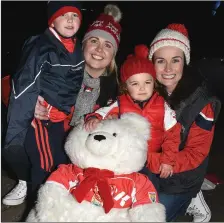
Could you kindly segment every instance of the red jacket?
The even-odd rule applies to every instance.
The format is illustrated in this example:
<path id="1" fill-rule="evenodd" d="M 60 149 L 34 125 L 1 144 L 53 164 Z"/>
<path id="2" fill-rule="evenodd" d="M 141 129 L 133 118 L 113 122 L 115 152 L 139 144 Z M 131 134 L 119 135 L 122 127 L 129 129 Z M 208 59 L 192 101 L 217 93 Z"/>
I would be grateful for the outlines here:
<path id="1" fill-rule="evenodd" d="M 214 124 L 211 131 L 206 130 L 203 126 L 210 125 L 214 120 L 214 113 L 211 104 L 207 104 L 199 114 L 200 119 L 197 119 L 192 125 L 190 129 L 186 144 L 184 149 L 175 155 L 175 160 L 174 173 L 178 173 L 194 169 L 198 167 L 203 161 L 209 153 L 213 138 L 214 134 Z M 158 172 L 160 164 L 159 160 L 161 159 L 162 153 L 151 152 L 153 153 L 149 153 L 149 168 L 154 172 Z"/>
<path id="2" fill-rule="evenodd" d="M 175 116 L 175 112 L 168 107 L 163 98 L 156 93 L 150 98 L 150 99 L 145 105 L 143 109 L 140 108 L 138 104 L 135 104 L 129 95 L 123 95 L 118 98 L 119 103 L 115 102 L 110 107 L 106 107 L 98 109 L 95 113 L 90 114 L 87 119 L 92 116 L 95 116 L 101 119 L 107 118 L 109 115 L 116 114 L 121 114 L 129 112 L 133 112 L 143 116 L 143 117 L 147 118 L 151 125 L 151 137 L 148 143 L 148 158 L 147 160 L 149 164 L 151 158 L 149 153 L 162 152 L 160 158 L 154 161 L 158 163 L 158 164 L 163 163 L 174 165 L 175 163 L 175 155 L 178 151 L 178 149 L 180 142 L 180 133 L 181 127 L 176 121 Z"/>

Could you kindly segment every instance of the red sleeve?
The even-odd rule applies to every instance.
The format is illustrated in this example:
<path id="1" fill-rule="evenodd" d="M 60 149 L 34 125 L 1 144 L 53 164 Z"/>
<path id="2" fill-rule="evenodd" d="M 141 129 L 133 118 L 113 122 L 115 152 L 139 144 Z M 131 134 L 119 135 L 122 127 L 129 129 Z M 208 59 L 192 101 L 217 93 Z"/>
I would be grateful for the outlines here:
<path id="1" fill-rule="evenodd" d="M 214 134 L 214 113 L 211 104 L 207 104 L 203 109 L 198 116 L 192 126 L 189 132 L 188 138 L 184 149 L 176 154 L 175 158 L 175 162 L 174 173 L 185 172 L 183 171 L 191 170 L 199 166 L 203 161 L 209 153 L 213 138 Z M 159 168 L 161 163 L 161 159 L 162 153 L 157 153 L 153 152 L 148 154 L 148 168 L 154 173 L 159 173 Z"/>
<path id="2" fill-rule="evenodd" d="M 158 196 L 157 192 L 151 181 L 145 175 L 136 173 L 136 182 L 135 180 L 136 185 L 136 193 L 135 198 L 133 203 L 133 207 L 140 205 L 152 203 L 159 203 Z"/>
<path id="3" fill-rule="evenodd" d="M 5 106 L 8 106 L 10 95 L 11 90 L 11 86 L 10 83 L 11 79 L 10 75 L 8 75 L 4 77 L 1 80 L 1 90 L 2 88 L 1 94 L 1 98 Z"/>
<path id="4" fill-rule="evenodd" d="M 161 163 L 169 164 L 173 166 L 175 165 L 176 154 L 177 154 L 179 150 L 180 138 L 181 125 L 178 123 L 176 123 L 173 127 L 168 130 L 164 132 L 164 137 L 162 145 L 162 151 L 158 151 L 158 152 L 151 150 L 153 152 L 148 152 L 148 157 L 147 161 L 148 161 L 147 165 L 150 171 L 156 174 L 159 174 L 159 170 Z"/>
<path id="5" fill-rule="evenodd" d="M 174 166 L 175 164 L 175 157 L 179 150 L 179 147 L 181 139 L 180 140 L 181 127 L 180 123 L 176 123 L 172 128 L 164 132 L 164 140 L 162 146 L 162 153 L 160 159 L 160 163 L 168 164 Z"/>
<path id="6" fill-rule="evenodd" d="M 214 134 L 214 113 L 211 104 L 207 104 L 203 109 L 198 116 L 192 126 L 189 132 L 188 138 L 186 142 L 185 148 L 176 155 L 176 164 L 174 168 L 174 173 L 177 173 L 194 169 L 198 167 L 203 161 L 207 156 L 209 153 L 213 138 Z"/>
<path id="7" fill-rule="evenodd" d="M 55 183 L 61 186 L 66 188 L 68 191 L 70 188 L 70 183 L 69 185 L 70 180 L 72 182 L 75 180 L 76 176 L 75 172 L 74 171 L 74 165 L 70 164 L 68 165 L 62 164 L 60 165 L 59 165 L 58 169 L 53 172 L 49 177 L 46 182 L 49 183 Z"/>
<path id="8" fill-rule="evenodd" d="M 148 159 L 147 166 L 148 168 L 152 173 L 159 174 L 159 169 L 161 164 L 160 162 L 161 154 L 163 153 L 159 152 L 151 152 L 149 153 L 148 154 Z"/>

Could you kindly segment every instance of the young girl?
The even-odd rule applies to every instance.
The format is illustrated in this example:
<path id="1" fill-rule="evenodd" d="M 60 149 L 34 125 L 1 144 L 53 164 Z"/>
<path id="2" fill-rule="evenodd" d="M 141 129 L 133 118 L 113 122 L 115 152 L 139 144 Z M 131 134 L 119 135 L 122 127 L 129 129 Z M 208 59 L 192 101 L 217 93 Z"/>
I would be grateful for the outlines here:
<path id="1" fill-rule="evenodd" d="M 165 178 L 172 175 L 175 162 L 175 154 L 177 151 L 177 146 L 180 141 L 180 125 L 176 123 L 175 114 L 164 101 L 165 100 L 154 91 L 154 84 L 156 75 L 153 64 L 147 59 L 148 53 L 148 48 L 144 45 L 139 45 L 135 47 L 135 55 L 130 55 L 120 69 L 122 85 L 125 93 L 118 97 L 118 100 L 110 106 L 99 109 L 94 113 L 87 115 L 86 120 L 85 127 L 88 131 L 92 131 L 102 119 L 117 117 L 119 115 L 128 112 L 134 112 L 146 117 L 151 124 L 151 138 L 149 142 L 149 151 L 156 153 L 162 149 L 162 156 L 160 157 L 161 165 L 153 168 L 155 174 L 160 173 L 160 177 Z M 147 159 L 147 167 L 151 165 L 151 160 Z M 157 186 L 153 179 L 151 179 L 153 183 Z M 150 176 L 153 178 L 154 175 Z"/>

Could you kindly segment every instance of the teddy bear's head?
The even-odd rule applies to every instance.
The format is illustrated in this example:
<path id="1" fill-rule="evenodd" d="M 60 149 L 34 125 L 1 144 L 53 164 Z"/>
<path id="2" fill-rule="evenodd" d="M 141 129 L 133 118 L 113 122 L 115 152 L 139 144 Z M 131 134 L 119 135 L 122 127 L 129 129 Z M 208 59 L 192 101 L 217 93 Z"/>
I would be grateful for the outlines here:
<path id="1" fill-rule="evenodd" d="M 70 133 L 66 140 L 65 147 L 66 152 L 72 162 L 82 168 L 92 167 L 111 170 L 116 174 L 127 174 L 141 170 L 146 161 L 147 155 L 147 148 L 148 150 L 147 142 L 150 136 L 150 125 L 146 119 L 134 113 L 126 113 L 121 116 L 120 119 L 105 120 L 100 123 L 94 131 L 90 132 L 86 131 L 82 124 L 74 128 Z"/>

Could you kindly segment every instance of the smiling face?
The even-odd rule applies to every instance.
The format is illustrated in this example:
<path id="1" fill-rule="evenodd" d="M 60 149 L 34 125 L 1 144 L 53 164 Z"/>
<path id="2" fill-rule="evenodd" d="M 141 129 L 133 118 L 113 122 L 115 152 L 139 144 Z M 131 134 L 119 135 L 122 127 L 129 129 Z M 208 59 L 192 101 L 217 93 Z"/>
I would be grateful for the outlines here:
<path id="1" fill-rule="evenodd" d="M 56 18 L 53 22 L 51 26 L 52 27 L 54 27 L 62 36 L 67 37 L 72 37 L 78 30 L 80 26 L 80 20 L 77 13 L 72 12 L 68 12 Z"/>
<path id="2" fill-rule="evenodd" d="M 96 78 L 103 74 L 106 69 L 110 64 L 111 63 L 115 53 L 113 45 L 108 40 L 101 37 L 91 37 L 84 42 L 84 56 L 86 63 L 85 68 L 88 73 L 93 77 Z"/>
<path id="3" fill-rule="evenodd" d="M 141 73 L 133 75 L 127 79 L 126 84 L 128 92 L 132 99 L 139 101 L 144 101 L 148 99 L 152 96 L 154 88 L 154 80 L 153 78 L 150 74 L 146 73 Z"/>
<path id="4" fill-rule="evenodd" d="M 184 59 L 184 52 L 180 49 L 176 47 L 172 46 L 167 46 L 159 48 L 154 54 L 153 57 L 156 73 L 157 80 L 161 83 L 166 86 L 168 92 L 171 94 L 182 77 L 184 64 L 185 57 Z"/>

